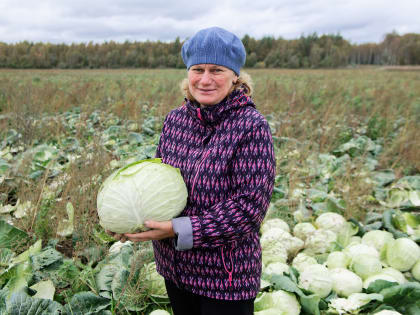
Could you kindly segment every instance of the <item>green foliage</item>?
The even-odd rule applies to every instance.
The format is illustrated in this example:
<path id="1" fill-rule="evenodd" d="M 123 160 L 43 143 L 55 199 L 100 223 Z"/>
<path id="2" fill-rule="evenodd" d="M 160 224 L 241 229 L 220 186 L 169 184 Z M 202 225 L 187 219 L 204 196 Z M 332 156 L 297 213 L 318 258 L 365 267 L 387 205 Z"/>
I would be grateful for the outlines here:
<path id="1" fill-rule="evenodd" d="M 153 292 L 155 282 L 144 272 L 153 260 L 153 252 L 150 246 L 133 249 L 126 248 L 119 254 L 108 255 L 108 248 L 115 242 L 98 224 L 96 198 L 100 185 L 111 172 L 137 159 L 154 157 L 164 116 L 183 101 L 178 85 L 185 76 L 185 70 L 124 70 L 109 71 L 5 71 L 0 74 L 0 89 L 8 98 L 2 103 L 0 157 L 0 220 L 9 224 L 0 226 L 0 243 L 8 247 L 0 249 L 0 314 L 6 309 L 11 289 L 28 294 L 28 304 L 52 307 L 50 303 L 35 301 L 33 289 L 26 289 L 46 280 L 51 281 L 55 287 L 54 302 L 73 307 L 72 300 L 100 313 L 127 314 L 129 308 L 146 314 L 155 308 L 168 308 L 168 300 Z M 420 92 L 417 72 L 393 73 L 371 69 L 321 71 L 249 69 L 255 84 L 254 99 L 259 110 L 265 114 L 272 130 L 277 162 L 277 173 L 272 200 L 266 218 L 283 218 L 291 228 L 298 222 L 314 223 L 316 215 L 331 211 L 341 214 L 355 224 L 342 229 L 332 247 L 338 251 L 350 242 L 360 242 L 360 236 L 371 230 L 391 228 L 415 240 L 418 232 L 417 217 L 404 215 L 419 208 L 420 179 L 419 148 L 416 141 L 420 137 L 416 113 Z M 316 63 L 323 66 L 331 66 L 330 62 L 340 62 L 341 54 L 335 47 L 346 44 L 339 38 L 312 36 L 308 41 L 304 35 L 301 46 L 294 42 L 289 52 L 304 49 L 305 53 L 286 58 L 280 53 L 270 51 L 287 43 L 268 37 L 261 46 L 252 38 L 248 38 L 247 50 L 254 58 L 255 66 L 312 66 Z M 317 304 L 321 315 L 326 314 L 325 303 L 329 304 L 337 296 L 328 296 Z M 146 56 L 131 54 L 130 61 L 147 64 Z M 17 248 L 19 242 L 39 241 L 22 253 L 28 247 Z M 379 306 L 373 300 L 362 313 L 376 310 Z M 8 231 L 15 229 L 22 231 L 18 242 Z M 328 258 L 328 252 L 315 257 L 320 264 Z M 74 216 L 73 229 L 61 229 Z M 256 49 L 264 49 L 265 59 L 259 59 Z M 86 67 L 86 60 L 75 58 L 74 62 Z M 110 67 L 122 61 L 114 55 Z M 99 65 L 101 61 L 93 58 L 87 64 Z M 287 276 L 297 284 L 298 274 Z M 263 290 L 270 291 L 274 285 L 269 283 Z M 325 56 L 325 47 L 330 47 L 329 56 Z M 313 295 L 300 288 L 306 297 Z M 156 57 L 153 62 L 157 66 L 160 61 Z M 396 210 L 389 217 L 388 209 Z M 80 292 L 91 292 L 90 297 Z M 391 304 L 382 307 L 394 308 Z"/>
<path id="2" fill-rule="evenodd" d="M 60 304 L 54 301 L 45 299 L 38 299 L 32 298 L 24 292 L 19 292 L 11 296 L 10 300 L 7 304 L 7 314 L 13 314 L 20 315 L 27 314 L 40 315 L 47 314 L 58 315 L 63 313 L 64 309 Z"/>
<path id="3" fill-rule="evenodd" d="M 377 280 L 369 286 L 368 290 L 369 292 L 380 293 L 383 297 L 383 303 L 386 304 L 380 307 L 388 306 L 394 309 L 403 314 L 412 315 L 419 314 L 420 308 L 420 282 L 408 282 L 403 284 L 391 283 L 387 281 Z"/>
<path id="4" fill-rule="evenodd" d="M 375 140 L 387 134 L 386 130 L 387 126 L 387 123 L 385 119 L 384 119 L 377 114 L 369 118 L 369 120 L 367 124 L 367 131 L 366 135 L 373 140 Z"/>
<path id="5" fill-rule="evenodd" d="M 43 239 L 48 239 L 54 236 L 52 233 L 53 233 L 53 229 L 51 227 L 52 222 L 51 221 L 51 210 L 56 200 L 47 198 L 41 201 L 35 222 L 34 230 L 36 235 L 40 238 Z"/>
<path id="6" fill-rule="evenodd" d="M 25 232 L 9 224 L 2 220 L 0 220 L 0 248 L 15 248 L 20 245 L 24 241 L 25 241 L 28 236 Z"/>
<path id="7" fill-rule="evenodd" d="M 286 40 L 282 38 L 264 37 L 258 40 L 245 35 L 242 40 L 247 53 L 246 67 L 263 68 L 268 67 L 307 68 L 334 68 L 348 65 L 361 64 L 392 65 L 407 65 L 420 64 L 420 34 L 408 34 L 400 36 L 396 34 L 387 34 L 383 42 L 376 44 L 352 44 L 346 40 L 339 34 L 327 34 L 320 36 L 314 33 L 296 39 Z M 63 69 L 126 68 L 185 68 L 180 53 L 182 44 L 178 38 L 172 42 L 132 42 L 116 43 L 112 41 L 100 44 L 84 43 L 70 45 L 35 43 L 25 41 L 13 44 L 2 44 L 4 58 L 0 59 L 0 67 L 6 68 L 59 68 Z M 33 84 L 39 84 L 42 78 L 34 77 Z M 0 93 L 0 113 L 2 106 L 2 98 Z"/>

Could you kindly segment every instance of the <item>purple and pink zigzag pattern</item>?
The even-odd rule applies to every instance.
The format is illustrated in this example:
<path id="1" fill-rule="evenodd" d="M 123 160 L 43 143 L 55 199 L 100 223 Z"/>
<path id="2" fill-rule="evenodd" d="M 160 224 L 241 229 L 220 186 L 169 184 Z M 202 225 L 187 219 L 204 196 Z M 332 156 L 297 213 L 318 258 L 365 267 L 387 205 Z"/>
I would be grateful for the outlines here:
<path id="1" fill-rule="evenodd" d="M 180 169 L 189 192 L 188 203 L 180 216 L 190 216 L 193 228 L 193 250 L 175 251 L 173 238 L 154 242 L 155 257 L 159 273 L 185 290 L 212 298 L 230 300 L 240 300 L 254 298 L 259 290 L 261 270 L 261 250 L 258 232 L 271 198 L 275 174 L 275 160 L 271 134 L 267 121 L 256 109 L 252 100 L 240 90 L 232 93 L 226 101 L 200 110 L 200 116 L 197 112 L 197 104 L 187 101 L 181 107 L 170 112 L 165 120 L 156 156 L 161 157 L 163 162 Z"/>

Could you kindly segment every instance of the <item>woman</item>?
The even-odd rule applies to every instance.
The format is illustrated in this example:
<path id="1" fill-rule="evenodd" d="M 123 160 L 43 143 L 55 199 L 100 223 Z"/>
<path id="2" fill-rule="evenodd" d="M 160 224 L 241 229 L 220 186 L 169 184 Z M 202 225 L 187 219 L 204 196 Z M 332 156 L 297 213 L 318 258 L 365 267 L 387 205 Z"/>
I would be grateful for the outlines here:
<path id="1" fill-rule="evenodd" d="M 157 152 L 164 162 L 180 169 L 189 193 L 187 204 L 180 217 L 164 222 L 145 222 L 151 230 L 143 233 L 125 234 L 124 238 L 134 241 L 153 240 L 157 270 L 164 277 L 174 314 L 227 314 L 231 315 L 253 314 L 253 303 L 259 289 L 261 270 L 261 250 L 259 242 L 259 229 L 270 201 L 275 175 L 275 161 L 270 130 L 266 121 L 256 109 L 251 97 L 251 86 L 239 73 L 245 61 L 245 49 L 239 38 L 224 29 L 213 27 L 200 31 L 183 44 L 182 57 L 188 69 L 188 78 L 184 86 L 187 101 L 180 107 L 170 112 L 165 120 Z"/>

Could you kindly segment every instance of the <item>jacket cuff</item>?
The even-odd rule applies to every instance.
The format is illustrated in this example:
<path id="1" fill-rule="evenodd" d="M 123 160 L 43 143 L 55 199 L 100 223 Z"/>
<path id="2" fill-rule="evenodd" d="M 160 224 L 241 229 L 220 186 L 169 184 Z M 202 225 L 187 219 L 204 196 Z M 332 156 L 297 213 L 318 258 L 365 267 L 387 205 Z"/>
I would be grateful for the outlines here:
<path id="1" fill-rule="evenodd" d="M 193 246 L 193 241 L 192 226 L 191 221 L 189 217 L 179 217 L 171 220 L 172 221 L 173 229 L 175 233 L 177 236 L 175 239 L 175 249 L 180 251 L 187 250 L 191 249 Z"/>

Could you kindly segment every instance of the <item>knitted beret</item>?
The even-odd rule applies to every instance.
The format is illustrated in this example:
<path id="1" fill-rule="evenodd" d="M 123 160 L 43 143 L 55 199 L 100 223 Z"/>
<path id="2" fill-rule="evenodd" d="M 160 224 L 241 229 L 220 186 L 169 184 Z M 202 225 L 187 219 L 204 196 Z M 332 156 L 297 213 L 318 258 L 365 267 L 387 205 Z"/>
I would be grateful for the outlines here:
<path id="1" fill-rule="evenodd" d="M 188 69 L 192 66 L 198 64 L 214 64 L 224 66 L 234 71 L 238 76 L 240 73 L 240 68 L 245 64 L 246 54 L 244 46 L 241 40 L 234 34 L 220 27 L 212 27 L 201 30 L 183 44 L 181 54 L 184 62 Z"/>

